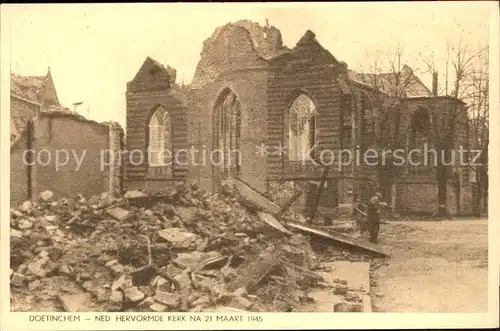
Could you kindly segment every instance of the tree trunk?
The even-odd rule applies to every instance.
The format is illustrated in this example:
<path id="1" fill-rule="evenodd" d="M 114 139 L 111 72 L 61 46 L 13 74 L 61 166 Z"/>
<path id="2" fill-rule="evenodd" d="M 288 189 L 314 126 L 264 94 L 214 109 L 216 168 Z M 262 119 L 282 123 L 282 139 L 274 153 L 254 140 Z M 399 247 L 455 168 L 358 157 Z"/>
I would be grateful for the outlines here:
<path id="1" fill-rule="evenodd" d="M 447 181 L 446 176 L 440 176 L 440 178 L 438 178 L 438 216 L 445 216 L 448 214 L 447 209 Z"/>
<path id="2" fill-rule="evenodd" d="M 438 151 L 438 160 L 436 172 L 436 178 L 438 186 L 438 207 L 437 216 L 446 216 L 447 214 L 447 167 L 445 164 L 446 158 L 443 152 L 445 149 L 441 147 L 443 145 L 439 144 Z"/>
<path id="3" fill-rule="evenodd" d="M 483 189 L 483 205 L 487 212 L 488 206 L 488 196 L 489 198 L 488 191 L 489 187 L 488 186 L 488 179 L 486 178 L 484 182 Z"/>
<path id="4" fill-rule="evenodd" d="M 455 183 L 454 187 L 455 189 L 455 199 L 456 203 L 457 215 L 460 215 L 461 213 L 461 193 L 462 189 L 460 185 L 460 183 Z"/>
<path id="5" fill-rule="evenodd" d="M 472 189 L 473 211 L 473 214 L 474 216 L 479 218 L 480 217 L 481 201 L 480 186 L 479 181 L 478 183 L 474 183 Z"/>

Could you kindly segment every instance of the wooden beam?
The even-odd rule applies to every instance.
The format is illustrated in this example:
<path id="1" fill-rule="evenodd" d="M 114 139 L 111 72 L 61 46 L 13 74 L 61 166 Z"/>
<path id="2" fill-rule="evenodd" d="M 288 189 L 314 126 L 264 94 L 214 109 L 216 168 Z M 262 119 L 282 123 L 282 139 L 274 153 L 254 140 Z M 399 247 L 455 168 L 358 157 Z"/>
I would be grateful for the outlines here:
<path id="1" fill-rule="evenodd" d="M 273 215 L 277 215 L 281 213 L 282 209 L 279 205 L 270 200 L 265 197 L 259 192 L 249 186 L 239 179 L 234 179 L 235 186 L 239 193 L 242 198 L 241 203 L 252 209 L 257 209 Z"/>
<path id="2" fill-rule="evenodd" d="M 360 249 L 370 253 L 375 253 L 384 256 L 390 256 L 390 253 L 386 251 L 378 245 L 348 237 L 348 236 L 337 233 L 329 233 L 319 229 L 313 227 L 298 223 L 292 222 L 287 222 L 285 225 L 290 228 L 291 228 L 314 235 L 329 239 L 340 244 L 348 246 L 354 248 Z"/>
<path id="3" fill-rule="evenodd" d="M 277 215 L 274 215 L 278 218 L 284 214 L 289 208 L 303 193 L 303 191 L 301 190 L 299 190 L 286 202 L 282 205 L 281 210 Z"/>
<path id="4" fill-rule="evenodd" d="M 318 188 L 318 192 L 312 209 L 312 213 L 311 217 L 308 222 L 310 225 L 316 218 L 317 210 L 320 203 L 326 180 L 327 182 L 328 173 L 329 175 L 330 166 L 328 166 L 324 168 L 324 169 L 322 178 Z"/>

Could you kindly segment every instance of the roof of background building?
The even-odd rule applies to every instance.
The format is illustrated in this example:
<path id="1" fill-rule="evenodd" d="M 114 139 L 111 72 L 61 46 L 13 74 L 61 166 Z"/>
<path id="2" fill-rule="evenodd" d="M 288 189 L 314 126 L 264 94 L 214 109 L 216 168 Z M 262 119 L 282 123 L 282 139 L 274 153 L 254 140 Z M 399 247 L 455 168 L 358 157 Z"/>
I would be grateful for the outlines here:
<path id="1" fill-rule="evenodd" d="M 362 83 L 386 93 L 391 94 L 397 91 L 397 88 L 404 88 L 404 94 L 408 97 L 431 97 L 432 93 L 414 73 L 412 69 L 405 64 L 402 68 L 400 73 L 361 73 L 350 70 L 348 72 L 349 79 L 355 82 Z"/>
<path id="2" fill-rule="evenodd" d="M 33 118 L 33 116 L 48 116 L 48 114 L 53 114 L 53 116 L 63 115 L 67 115 L 80 120 L 87 120 L 81 115 L 73 112 L 68 108 L 58 104 L 49 106 L 49 108 L 44 108 L 42 104 L 40 104 L 40 93 L 43 93 L 43 88 L 51 81 L 50 67 L 48 73 L 44 76 L 25 76 L 13 73 L 11 73 L 10 85 L 11 96 L 24 102 L 38 106 L 38 111 L 30 115 L 21 115 L 17 113 L 17 116 L 13 116 L 13 109 L 11 106 L 11 147 L 13 146 L 25 130 L 25 125 L 28 118 Z M 15 112 L 20 112 L 18 108 Z"/>
<path id="3" fill-rule="evenodd" d="M 48 80 L 48 76 L 22 76 L 17 74 L 11 73 L 11 80 L 10 78 L 11 85 L 10 89 L 12 93 L 16 95 L 26 99 L 30 101 L 37 101 L 37 98 L 47 80 Z"/>

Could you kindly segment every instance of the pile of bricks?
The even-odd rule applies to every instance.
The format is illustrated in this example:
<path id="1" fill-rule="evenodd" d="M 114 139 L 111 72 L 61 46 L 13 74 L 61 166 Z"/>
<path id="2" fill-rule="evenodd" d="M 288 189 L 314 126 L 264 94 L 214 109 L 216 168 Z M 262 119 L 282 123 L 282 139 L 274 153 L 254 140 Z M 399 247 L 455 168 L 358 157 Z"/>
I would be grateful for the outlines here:
<path id="1" fill-rule="evenodd" d="M 311 248 L 308 238 L 300 234 L 285 234 L 264 223 L 255 212 L 241 205 L 233 188 L 224 186 L 219 194 L 211 194 L 199 189 L 196 184 L 180 184 L 163 193 L 154 195 L 139 191 L 129 192 L 119 198 L 109 194 L 87 198 L 81 196 L 55 200 L 51 191 L 43 192 L 37 201 L 27 201 L 11 211 L 11 303 L 14 310 L 31 310 L 30 303 L 53 302 L 52 309 L 70 311 L 209 311 L 225 306 L 248 311 L 283 311 L 300 310 L 301 305 L 312 299 L 307 296 L 308 289 L 323 281 L 313 270 L 317 267 L 317 258 Z"/>

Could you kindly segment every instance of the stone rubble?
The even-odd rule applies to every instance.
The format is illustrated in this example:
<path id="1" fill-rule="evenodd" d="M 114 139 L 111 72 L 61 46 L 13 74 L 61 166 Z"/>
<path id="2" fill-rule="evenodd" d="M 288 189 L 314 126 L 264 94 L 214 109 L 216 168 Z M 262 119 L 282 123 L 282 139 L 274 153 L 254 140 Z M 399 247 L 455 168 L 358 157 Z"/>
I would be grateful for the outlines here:
<path id="1" fill-rule="evenodd" d="M 51 191 L 44 191 L 37 201 L 27 201 L 11 212 L 11 301 L 27 304 L 45 298 L 64 311 L 133 311 L 156 312 L 181 311 L 212 311 L 221 305 L 247 311 L 299 311 L 302 304 L 308 301 L 307 292 L 313 286 L 325 286 L 314 271 L 318 269 L 321 258 L 314 252 L 309 239 L 301 234 L 284 234 L 262 221 L 256 212 L 242 206 L 233 187 L 226 183 L 218 194 L 210 194 L 198 188 L 196 184 L 180 184 L 160 194 L 131 191 L 120 197 L 112 197 L 106 194 L 88 198 L 78 196 L 55 200 Z M 357 302 L 347 290 L 347 284 L 338 284 L 333 290 L 347 294 L 345 305 L 337 308 L 344 312 Z M 65 295 L 66 283 L 77 287 Z"/>

